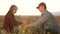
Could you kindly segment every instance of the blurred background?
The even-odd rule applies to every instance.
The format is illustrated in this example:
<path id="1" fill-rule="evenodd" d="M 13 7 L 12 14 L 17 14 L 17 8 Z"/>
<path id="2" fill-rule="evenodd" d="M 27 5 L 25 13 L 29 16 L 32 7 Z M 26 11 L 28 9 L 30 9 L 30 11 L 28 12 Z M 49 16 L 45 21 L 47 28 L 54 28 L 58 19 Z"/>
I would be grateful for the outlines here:
<path id="1" fill-rule="evenodd" d="M 58 22 L 60 28 L 60 0 L 0 0 L 0 26 L 4 27 L 3 26 L 5 16 L 7 13 L 11 5 L 16 5 L 18 8 L 16 15 L 15 13 L 16 19 L 17 21 L 24 20 L 25 20 L 29 23 L 32 23 L 38 19 L 41 14 L 38 9 L 35 8 L 40 4 L 38 3 L 45 2 L 47 6 L 47 10 L 49 11 L 54 15 Z M 14 31 L 16 31 L 16 30 L 18 31 L 14 33 L 20 34 L 30 34 L 35 33 L 36 34 L 37 33 L 36 29 L 40 26 L 29 29 L 26 29 L 22 26 L 24 25 L 19 25 L 18 27 L 14 27 Z M 7 33 L 4 29 L 0 29 L 1 33 L 0 31 L 1 34 L 6 34 Z M 4 32 L 6 33 L 3 33 Z M 27 32 L 28 33 L 26 33 L 26 32 Z"/>

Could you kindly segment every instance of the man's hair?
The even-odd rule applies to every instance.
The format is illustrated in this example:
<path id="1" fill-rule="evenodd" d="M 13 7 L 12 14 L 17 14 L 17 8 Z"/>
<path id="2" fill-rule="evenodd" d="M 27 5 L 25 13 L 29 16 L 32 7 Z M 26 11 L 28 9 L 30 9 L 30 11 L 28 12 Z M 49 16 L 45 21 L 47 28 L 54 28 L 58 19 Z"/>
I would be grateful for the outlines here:
<path id="1" fill-rule="evenodd" d="M 43 2 L 42 2 L 38 5 L 37 10 L 40 6 L 44 6 L 45 10 L 47 8 L 45 3 Z"/>

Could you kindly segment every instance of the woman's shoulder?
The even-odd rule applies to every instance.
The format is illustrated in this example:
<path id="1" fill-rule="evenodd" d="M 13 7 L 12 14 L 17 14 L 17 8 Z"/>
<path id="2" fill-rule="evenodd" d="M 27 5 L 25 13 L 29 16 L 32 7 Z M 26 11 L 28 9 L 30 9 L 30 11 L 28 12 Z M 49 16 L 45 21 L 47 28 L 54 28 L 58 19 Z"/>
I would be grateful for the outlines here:
<path id="1" fill-rule="evenodd" d="M 11 14 L 8 14 L 4 17 L 7 18 L 11 17 Z"/>

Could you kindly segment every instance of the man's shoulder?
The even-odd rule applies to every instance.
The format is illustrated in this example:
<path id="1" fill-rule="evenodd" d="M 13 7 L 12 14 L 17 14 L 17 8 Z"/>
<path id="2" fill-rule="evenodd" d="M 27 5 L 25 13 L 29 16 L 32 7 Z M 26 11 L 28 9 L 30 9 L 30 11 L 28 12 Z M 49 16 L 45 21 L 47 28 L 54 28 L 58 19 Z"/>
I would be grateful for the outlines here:
<path id="1" fill-rule="evenodd" d="M 53 16 L 51 12 L 47 11 L 44 13 L 44 16 L 51 17 Z"/>
<path id="2" fill-rule="evenodd" d="M 48 11 L 46 11 L 45 14 L 50 15 L 52 15 L 52 13 Z"/>

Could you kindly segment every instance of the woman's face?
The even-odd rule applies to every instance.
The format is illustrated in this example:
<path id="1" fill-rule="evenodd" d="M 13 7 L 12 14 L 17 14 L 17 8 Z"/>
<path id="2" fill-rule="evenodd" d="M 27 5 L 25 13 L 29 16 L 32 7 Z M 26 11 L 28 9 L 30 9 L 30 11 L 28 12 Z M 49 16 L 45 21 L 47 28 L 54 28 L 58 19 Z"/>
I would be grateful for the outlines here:
<path id="1" fill-rule="evenodd" d="M 17 8 L 16 7 L 13 11 L 13 15 L 14 14 L 17 12 Z"/>
<path id="2" fill-rule="evenodd" d="M 15 14 L 17 11 L 18 10 L 13 10 L 13 14 Z"/>

